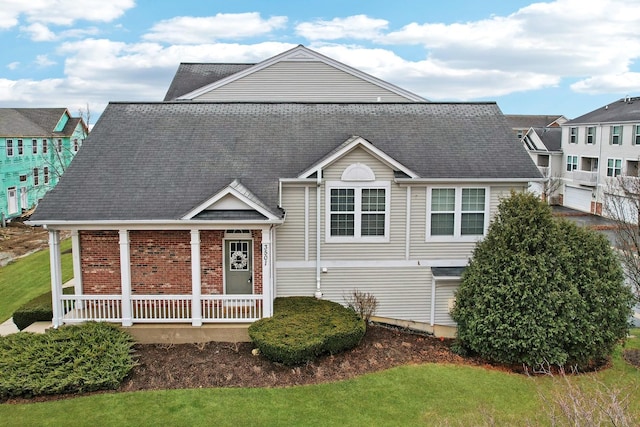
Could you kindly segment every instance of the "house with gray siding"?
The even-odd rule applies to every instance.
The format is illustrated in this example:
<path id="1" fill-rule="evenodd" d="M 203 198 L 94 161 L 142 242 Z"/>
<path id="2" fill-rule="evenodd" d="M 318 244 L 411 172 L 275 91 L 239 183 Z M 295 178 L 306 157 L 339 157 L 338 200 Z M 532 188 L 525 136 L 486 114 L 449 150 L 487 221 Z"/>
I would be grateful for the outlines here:
<path id="1" fill-rule="evenodd" d="M 314 296 L 342 303 L 356 289 L 374 294 L 379 303 L 376 320 L 422 329 L 440 336 L 452 335 L 456 327 L 449 314 L 462 269 L 468 262 L 476 242 L 484 237 L 500 200 L 512 191 L 525 191 L 529 182 L 544 179 L 522 145 L 514 143 L 513 133 L 496 103 L 441 103 L 395 98 L 390 95 L 415 96 L 345 67 L 340 77 L 327 70 L 333 81 L 355 77 L 365 83 L 342 101 L 315 100 L 314 80 L 305 75 L 296 82 L 296 93 L 308 93 L 312 101 L 290 100 L 286 94 L 276 101 L 215 99 L 219 89 L 241 83 L 244 78 L 267 81 L 274 75 L 259 76 L 275 64 L 300 67 L 303 61 L 314 76 L 328 61 L 299 46 L 290 61 L 287 52 L 269 66 L 256 67 L 253 75 L 223 77 L 225 84 L 207 83 L 201 91 L 178 82 L 181 89 L 167 95 L 172 101 L 110 103 L 57 188 L 46 196 L 31 219 L 34 224 L 47 226 L 50 237 L 54 325 L 91 319 L 118 322 L 125 326 L 143 323 L 182 323 L 192 328 L 229 324 L 247 324 L 272 314 L 274 297 Z M 71 230 L 74 261 L 75 295 L 61 294 L 59 232 Z"/>

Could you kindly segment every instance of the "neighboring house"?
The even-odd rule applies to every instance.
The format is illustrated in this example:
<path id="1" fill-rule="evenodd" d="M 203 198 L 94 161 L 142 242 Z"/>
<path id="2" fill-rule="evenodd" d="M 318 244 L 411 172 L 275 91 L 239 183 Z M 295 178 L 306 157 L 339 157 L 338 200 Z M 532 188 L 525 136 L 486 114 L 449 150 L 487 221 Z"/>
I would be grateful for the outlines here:
<path id="1" fill-rule="evenodd" d="M 638 162 L 640 158 L 640 98 L 625 97 L 567 122 L 562 125 L 562 145 L 564 157 L 564 181 L 563 204 L 575 209 L 600 215 L 607 213 L 603 211 L 603 204 L 609 190 L 609 183 L 612 178 L 619 176 L 638 176 Z"/>
<path id="2" fill-rule="evenodd" d="M 272 314 L 274 297 L 300 295 L 321 297 L 341 302 L 356 289 L 373 294 L 379 302 L 378 319 L 424 329 L 439 335 L 451 335 L 455 325 L 449 314 L 455 290 L 476 242 L 484 236 L 500 199 L 542 177 L 523 146 L 514 142 L 512 132 L 496 103 L 419 103 L 419 97 L 300 47 L 240 71 L 243 76 L 230 76 L 199 89 L 187 88 L 190 94 L 175 102 L 109 104 L 77 157 L 54 192 L 47 194 L 32 217 L 33 224 L 46 225 L 50 233 L 54 325 L 92 319 L 119 322 L 126 326 L 136 323 L 183 322 L 196 327 L 213 323 L 249 323 Z M 204 101 L 197 97 L 217 98 L 216 90 L 237 89 L 249 80 L 271 80 L 271 66 L 297 67 L 295 95 L 284 94 L 286 87 L 281 87 L 281 98 L 307 93 L 313 102 Z M 72 230 L 76 295 L 61 294 L 59 230 Z M 340 90 L 346 102 L 317 101 L 314 78 L 324 68 L 334 82 L 358 77 Z M 322 74 L 317 81 L 327 90 Z M 399 102 L 376 102 L 387 97 Z"/>
<path id="3" fill-rule="evenodd" d="M 33 207 L 44 195 L 49 190 L 55 186 L 81 145 L 87 134 L 87 128 L 82 118 L 75 118 L 64 108 L 0 108 L 0 216 L 10 219 Z"/>
<path id="4" fill-rule="evenodd" d="M 522 142 L 534 162 L 537 166 L 543 176 L 549 180 L 542 182 L 533 182 L 530 186 L 531 191 L 548 199 L 551 204 L 559 204 L 559 195 L 562 189 L 563 161 L 561 142 L 562 130 L 558 127 L 546 127 L 542 128 L 531 128 L 526 132 L 522 138 Z"/>
<path id="5" fill-rule="evenodd" d="M 562 115 L 505 115 L 506 118 L 518 139 L 522 139 L 529 130 L 531 128 L 553 128 L 558 127 L 568 120 Z"/>

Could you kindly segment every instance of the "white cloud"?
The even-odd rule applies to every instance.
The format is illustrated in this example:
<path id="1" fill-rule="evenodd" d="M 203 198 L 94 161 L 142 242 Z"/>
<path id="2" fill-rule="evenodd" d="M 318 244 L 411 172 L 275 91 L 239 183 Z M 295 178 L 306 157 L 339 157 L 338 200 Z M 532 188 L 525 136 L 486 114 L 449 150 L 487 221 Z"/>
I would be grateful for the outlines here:
<path id="1" fill-rule="evenodd" d="M 19 65 L 20 67 L 20 63 L 19 61 L 16 61 L 9 63 L 7 66 L 8 69 L 13 70 L 18 69 Z"/>
<path id="2" fill-rule="evenodd" d="M 55 34 L 46 26 L 40 23 L 35 23 L 28 26 L 21 28 L 21 32 L 22 31 L 29 34 L 32 41 L 41 42 L 48 41 L 52 41 L 56 39 Z"/>
<path id="3" fill-rule="evenodd" d="M 37 55 L 36 58 L 36 64 L 41 67 L 45 67 L 50 66 L 56 64 L 56 62 L 49 59 L 47 55 Z"/>
<path id="4" fill-rule="evenodd" d="M 143 39 L 150 41 L 180 44 L 195 44 L 210 43 L 222 39 L 230 40 L 265 35 L 286 25 L 287 17 L 281 16 L 275 16 L 264 20 L 258 12 L 245 13 L 229 14 L 221 13 L 207 17 L 195 17 L 183 16 L 161 21 L 153 26 L 148 34 L 144 35 Z"/>
<path id="5" fill-rule="evenodd" d="M 611 74 L 591 77 L 577 82 L 570 86 L 572 90 L 581 93 L 592 94 L 612 93 L 636 95 L 640 93 L 640 73 L 634 72 L 627 72 L 615 75 Z"/>
<path id="6" fill-rule="evenodd" d="M 356 15 L 343 18 L 335 18 L 330 21 L 320 20 L 298 24 L 296 27 L 296 33 L 310 40 L 334 40 L 347 38 L 356 39 L 375 39 L 380 36 L 381 31 L 388 29 L 388 21 L 383 19 L 378 19 L 370 18 L 365 15 Z"/>
<path id="7" fill-rule="evenodd" d="M 79 20 L 99 22 L 109 22 L 123 15 L 125 11 L 135 6 L 134 0 L 46 0 L 3 0 L 0 10 L 0 29 L 7 29 L 18 25 L 20 19 L 23 15 L 27 21 L 33 23 L 63 25 L 68 26 Z"/>

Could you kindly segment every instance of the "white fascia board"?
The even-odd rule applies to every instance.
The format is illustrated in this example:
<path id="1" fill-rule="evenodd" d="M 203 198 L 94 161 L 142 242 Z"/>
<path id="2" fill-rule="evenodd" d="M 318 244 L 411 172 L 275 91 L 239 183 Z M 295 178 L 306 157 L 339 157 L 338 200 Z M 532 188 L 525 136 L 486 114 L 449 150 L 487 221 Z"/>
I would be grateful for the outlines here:
<path id="1" fill-rule="evenodd" d="M 547 179 L 543 177 L 538 178 L 395 178 L 393 181 L 400 185 L 409 185 L 413 184 L 426 185 L 433 183 L 443 184 L 444 183 L 467 183 L 477 185 L 484 183 L 524 183 L 542 181 Z"/>
<path id="2" fill-rule="evenodd" d="M 401 171 L 412 178 L 418 178 L 419 175 L 397 161 L 362 137 L 350 137 L 351 142 L 345 145 L 325 159 L 309 168 L 299 175 L 299 179 L 304 179 L 319 170 L 322 170 L 354 149 L 359 146 L 361 147 L 376 157 L 392 169 Z"/>
<path id="3" fill-rule="evenodd" d="M 335 68 L 407 98 L 412 101 L 419 102 L 428 102 L 428 100 L 392 84 L 384 81 L 351 67 L 311 50 L 301 45 L 298 45 L 292 49 L 265 60 L 253 66 L 188 93 L 177 98 L 177 100 L 192 100 L 204 94 L 266 68 L 276 63 L 284 61 L 306 61 L 313 60 L 322 62 Z"/>
<path id="4" fill-rule="evenodd" d="M 30 225 L 42 226 L 49 229 L 74 230 L 117 230 L 121 229 L 136 230 L 189 230 L 193 229 L 210 230 L 236 228 L 240 226 L 244 228 L 260 228 L 272 225 L 279 225 L 285 222 L 281 219 L 276 220 L 266 220 L 263 222 L 258 222 L 254 220 L 228 220 L 222 221 L 200 220 L 115 220 L 89 221 L 31 221 L 25 222 Z"/>
<path id="5" fill-rule="evenodd" d="M 272 213 L 237 190 L 229 186 L 194 208 L 182 217 L 183 220 L 190 220 L 195 216 L 224 197 L 230 195 L 235 197 L 270 220 L 275 220 L 280 219 Z"/>

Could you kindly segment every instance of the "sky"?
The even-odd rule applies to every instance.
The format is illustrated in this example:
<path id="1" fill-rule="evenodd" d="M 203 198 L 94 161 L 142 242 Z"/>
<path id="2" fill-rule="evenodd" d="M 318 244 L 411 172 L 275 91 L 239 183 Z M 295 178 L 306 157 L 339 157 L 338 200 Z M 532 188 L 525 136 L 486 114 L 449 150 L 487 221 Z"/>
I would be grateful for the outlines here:
<path id="1" fill-rule="evenodd" d="M 180 62 L 259 62 L 301 44 L 330 57 L 434 101 L 495 101 L 505 114 L 557 114 L 572 119 L 628 95 L 640 97 L 640 0 L 560 0 L 540 2 L 517 0 L 334 0 L 312 1 L 271 0 L 0 0 L 0 107 L 67 107 L 73 115 L 89 112 L 92 125 L 110 101 L 161 101 Z"/>

